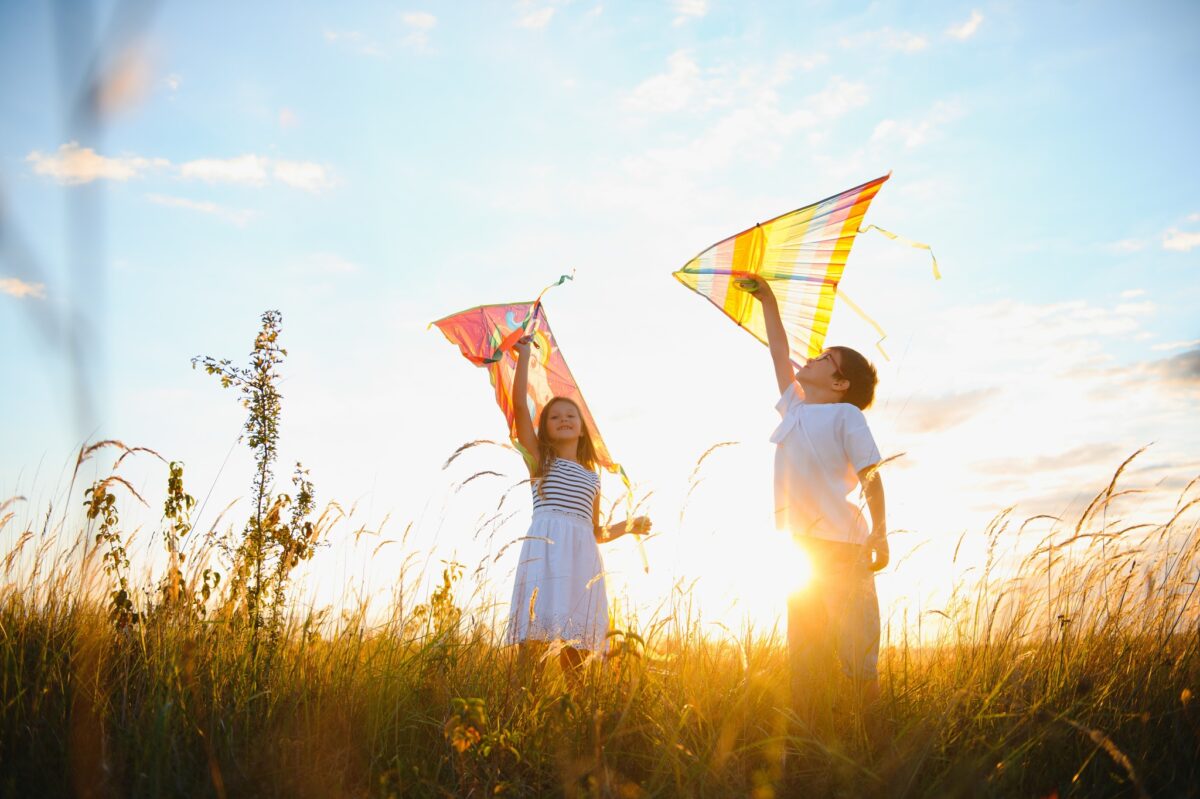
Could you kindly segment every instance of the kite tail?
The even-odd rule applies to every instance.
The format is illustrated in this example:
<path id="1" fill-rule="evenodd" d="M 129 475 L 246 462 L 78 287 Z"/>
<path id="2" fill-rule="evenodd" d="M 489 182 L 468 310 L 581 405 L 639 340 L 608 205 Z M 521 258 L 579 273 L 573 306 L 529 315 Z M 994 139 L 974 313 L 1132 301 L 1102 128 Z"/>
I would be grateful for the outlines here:
<path id="1" fill-rule="evenodd" d="M 574 280 L 575 270 L 574 270 L 569 274 L 564 274 L 556 281 L 544 287 L 535 300 L 533 304 L 535 307 L 540 305 L 542 297 L 551 289 L 562 284 L 568 280 Z"/>
<path id="2" fill-rule="evenodd" d="M 941 276 L 936 258 L 930 245 L 915 241 L 879 227 L 873 223 L 859 229 L 858 233 L 864 233 L 875 230 L 892 240 L 898 241 L 914 248 L 927 250 L 930 254 L 934 279 L 940 280 Z M 838 287 L 837 295 L 844 303 L 879 334 L 879 338 L 876 343 L 876 347 L 886 361 L 890 361 L 890 358 L 882 346 L 882 342 L 887 338 L 887 334 L 880 325 L 867 314 L 861 307 L 851 300 L 842 289 Z"/>
<path id="3" fill-rule="evenodd" d="M 571 274 L 561 275 L 559 279 L 543 288 L 531 304 L 530 311 L 520 325 L 501 341 L 491 357 L 484 362 L 492 363 L 501 359 L 517 342 L 521 338 L 532 333 L 536 321 L 541 315 L 541 299 L 551 289 L 562 284 L 568 280 L 574 280 L 574 269 Z"/>
<path id="4" fill-rule="evenodd" d="M 508 352 L 512 349 L 520 338 L 531 333 L 535 322 L 540 315 L 542 297 L 551 289 L 562 284 L 568 280 L 574 280 L 574 269 L 571 274 L 564 274 L 556 281 L 544 287 L 530 306 L 530 311 L 520 325 L 501 341 L 490 356 L 481 358 L 469 356 L 466 357 L 478 366 L 484 366 L 499 361 Z"/>
<path id="5" fill-rule="evenodd" d="M 626 506 L 627 510 L 626 515 L 627 523 L 632 523 L 633 505 L 633 491 L 631 482 L 623 466 L 617 463 L 612 463 L 610 470 L 614 468 L 621 478 L 626 490 Z M 630 533 L 637 542 L 639 553 L 643 566 L 644 572 L 649 574 L 649 567 L 648 558 L 644 547 L 644 543 L 641 536 L 636 534 Z"/>
<path id="6" fill-rule="evenodd" d="M 941 279 L 938 263 L 930 245 L 912 240 L 881 228 L 873 224 L 870 224 L 865 227 L 859 229 L 858 233 L 865 233 L 873 229 L 879 232 L 892 240 L 899 241 L 912 247 L 929 251 L 932 262 L 933 275 L 935 279 Z"/>

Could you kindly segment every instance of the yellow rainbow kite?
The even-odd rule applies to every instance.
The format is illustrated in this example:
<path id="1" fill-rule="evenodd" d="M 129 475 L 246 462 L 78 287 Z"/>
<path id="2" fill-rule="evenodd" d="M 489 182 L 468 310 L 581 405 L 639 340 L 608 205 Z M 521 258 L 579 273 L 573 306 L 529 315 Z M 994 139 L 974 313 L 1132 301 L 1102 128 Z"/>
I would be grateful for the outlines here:
<path id="1" fill-rule="evenodd" d="M 868 207 L 890 174 L 762 223 L 709 247 L 673 274 L 682 283 L 711 302 L 736 323 L 764 343 L 768 342 L 760 303 L 735 284 L 740 280 L 768 281 L 777 299 L 791 352 L 811 359 L 821 353 L 845 263 Z"/>

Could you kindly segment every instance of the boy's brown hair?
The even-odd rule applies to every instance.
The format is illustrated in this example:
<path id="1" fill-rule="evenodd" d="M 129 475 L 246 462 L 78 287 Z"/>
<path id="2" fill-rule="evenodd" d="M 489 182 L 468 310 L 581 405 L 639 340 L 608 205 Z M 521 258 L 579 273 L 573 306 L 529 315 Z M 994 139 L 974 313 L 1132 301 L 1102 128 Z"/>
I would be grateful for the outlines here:
<path id="1" fill-rule="evenodd" d="M 878 380 L 876 369 L 862 354 L 848 347 L 837 346 L 828 348 L 838 353 L 839 374 L 850 383 L 843 395 L 843 401 L 854 405 L 864 411 L 869 408 L 873 401 Z"/>

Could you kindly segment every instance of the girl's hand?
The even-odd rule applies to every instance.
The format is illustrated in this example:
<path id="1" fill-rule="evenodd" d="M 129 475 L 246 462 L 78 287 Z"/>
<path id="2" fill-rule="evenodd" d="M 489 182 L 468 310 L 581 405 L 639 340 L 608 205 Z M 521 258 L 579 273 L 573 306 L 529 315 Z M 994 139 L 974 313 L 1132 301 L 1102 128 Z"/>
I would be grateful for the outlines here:
<path id="1" fill-rule="evenodd" d="M 514 345 L 514 348 L 518 354 L 523 356 L 530 354 L 530 346 L 533 339 L 533 335 L 527 335 L 518 339 Z"/>
<path id="2" fill-rule="evenodd" d="M 625 526 L 627 532 L 639 535 L 644 535 L 649 532 L 652 526 L 651 519 L 647 516 L 638 516 L 633 519 L 626 521 Z"/>
<path id="3" fill-rule="evenodd" d="M 649 532 L 652 526 L 649 517 L 639 516 L 609 527 L 603 531 L 604 537 L 596 539 L 604 544 L 615 540 L 628 533 L 643 535 Z"/>

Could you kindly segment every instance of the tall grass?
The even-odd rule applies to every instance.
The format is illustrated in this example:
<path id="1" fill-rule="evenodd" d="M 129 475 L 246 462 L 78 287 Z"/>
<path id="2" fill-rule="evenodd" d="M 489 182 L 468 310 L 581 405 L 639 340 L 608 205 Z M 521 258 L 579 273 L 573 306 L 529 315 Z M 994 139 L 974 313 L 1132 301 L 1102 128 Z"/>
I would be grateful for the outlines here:
<path id="1" fill-rule="evenodd" d="M 589 662 L 581 686 L 571 691 L 550 658 L 542 674 L 521 673 L 512 650 L 498 645 L 488 610 L 465 606 L 457 570 L 448 566 L 438 590 L 426 597 L 399 594 L 382 620 L 360 603 L 334 621 L 295 606 L 273 645 L 256 650 L 243 605 L 224 586 L 187 613 L 147 601 L 135 623 L 114 623 L 107 600 L 112 580 L 98 567 L 93 528 L 82 527 L 75 548 L 61 549 L 49 512 L 40 524 L 18 524 L 13 501 L 0 506 L 0 541 L 6 546 L 0 612 L 0 796 L 212 796 L 381 797 L 404 796 L 1200 796 L 1200 635 L 1197 588 L 1200 565 L 1195 481 L 1185 489 L 1171 517 L 1135 525 L 1109 523 L 1108 511 L 1119 498 L 1118 473 L 1079 518 L 1052 524 L 1050 534 L 1006 564 L 1005 549 L 1024 527 L 1002 513 L 985 532 L 992 546 L 981 574 L 956 586 L 948 604 L 887 628 L 881 660 L 881 731 L 867 735 L 836 670 L 812 691 L 836 696 L 844 711 L 833 728 L 815 728 L 790 711 L 785 642 L 750 630 L 718 640 L 703 636 L 685 589 L 676 590 L 673 606 L 613 635 L 609 655 Z M 204 557 L 190 557 L 182 578 L 192 592 L 206 579 Z"/>

